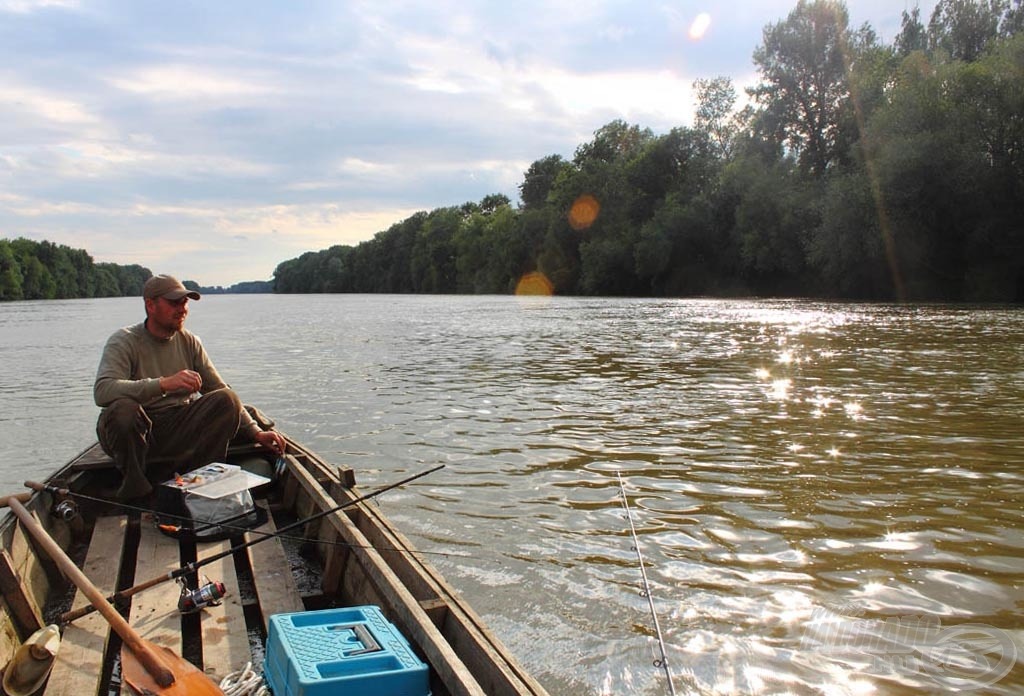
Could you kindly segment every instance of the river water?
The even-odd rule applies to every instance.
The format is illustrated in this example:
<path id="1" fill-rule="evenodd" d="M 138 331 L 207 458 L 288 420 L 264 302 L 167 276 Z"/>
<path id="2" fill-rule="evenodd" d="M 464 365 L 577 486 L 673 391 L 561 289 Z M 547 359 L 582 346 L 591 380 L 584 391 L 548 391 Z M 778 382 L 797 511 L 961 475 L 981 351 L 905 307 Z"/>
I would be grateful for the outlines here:
<path id="1" fill-rule="evenodd" d="M 651 664 L 660 655 L 648 599 L 637 592 L 642 576 L 619 491 L 627 496 L 677 693 L 911 694 L 960 689 L 1009 695 L 1024 685 L 1024 471 L 1024 313 L 1013 308 L 836 304 L 790 301 L 588 299 L 491 297 L 211 295 L 193 303 L 187 326 L 200 335 L 224 378 L 292 435 L 335 463 L 352 466 L 367 488 L 443 463 L 447 468 L 383 497 L 380 504 L 553 695 L 668 693 L 667 672 Z M 15 492 L 25 478 L 41 478 L 92 442 L 96 412 L 90 387 L 102 345 L 113 329 L 142 319 L 141 299 L 0 303 L 0 483 Z"/>

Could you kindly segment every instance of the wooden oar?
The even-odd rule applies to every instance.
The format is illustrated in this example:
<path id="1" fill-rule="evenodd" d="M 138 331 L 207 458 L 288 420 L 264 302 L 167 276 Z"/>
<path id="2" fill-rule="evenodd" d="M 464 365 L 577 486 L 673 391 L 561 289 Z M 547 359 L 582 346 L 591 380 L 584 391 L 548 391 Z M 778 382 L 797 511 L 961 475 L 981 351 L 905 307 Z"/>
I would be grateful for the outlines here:
<path id="1" fill-rule="evenodd" d="M 60 546 L 34 518 L 15 496 L 10 496 L 6 502 L 23 527 L 55 562 L 62 573 L 88 598 L 90 602 L 103 616 L 129 649 L 131 658 L 125 661 L 126 650 L 122 656 L 122 669 L 127 682 L 140 694 L 146 693 L 145 689 L 154 694 L 165 695 L 189 694 L 199 696 L 207 694 L 223 696 L 223 692 L 202 672 L 172 651 L 153 644 L 142 638 L 138 634 L 66 554 Z M 134 669 L 140 665 L 142 670 Z"/>
<path id="2" fill-rule="evenodd" d="M 0 508 L 7 507 L 9 499 L 14 498 L 23 503 L 28 502 L 32 495 L 31 491 L 22 493 L 4 496 L 0 496 Z"/>

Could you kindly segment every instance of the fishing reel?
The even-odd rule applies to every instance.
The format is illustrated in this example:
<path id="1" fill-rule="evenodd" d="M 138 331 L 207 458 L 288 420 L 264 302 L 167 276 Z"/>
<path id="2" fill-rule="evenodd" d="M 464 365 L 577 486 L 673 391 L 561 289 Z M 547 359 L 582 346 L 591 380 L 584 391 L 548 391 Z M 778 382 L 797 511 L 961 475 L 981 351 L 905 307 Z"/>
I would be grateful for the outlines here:
<path id="1" fill-rule="evenodd" d="M 178 582 L 181 586 L 181 592 L 178 603 L 179 612 L 184 615 L 196 613 L 210 606 L 219 605 L 222 598 L 226 596 L 226 588 L 223 582 L 211 582 L 207 577 L 204 584 L 193 590 L 189 590 L 183 578 L 179 578 Z"/>
<path id="2" fill-rule="evenodd" d="M 51 510 L 51 514 L 58 519 L 68 522 L 78 517 L 79 511 L 78 505 L 72 499 L 64 499 L 54 504 Z"/>

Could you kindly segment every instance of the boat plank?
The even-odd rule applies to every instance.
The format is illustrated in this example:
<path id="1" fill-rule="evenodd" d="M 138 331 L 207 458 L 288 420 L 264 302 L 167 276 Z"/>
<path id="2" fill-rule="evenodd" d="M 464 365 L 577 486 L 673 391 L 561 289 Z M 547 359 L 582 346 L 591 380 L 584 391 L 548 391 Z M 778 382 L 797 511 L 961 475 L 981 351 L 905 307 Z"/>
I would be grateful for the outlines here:
<path id="1" fill-rule="evenodd" d="M 42 626 L 42 616 L 38 606 L 33 600 L 32 596 L 15 567 L 14 559 L 4 549 L 0 554 L 0 589 L 7 604 L 8 614 L 15 619 L 23 634 L 21 638 L 26 638 Z"/>
<path id="2" fill-rule="evenodd" d="M 96 443 L 87 449 L 74 459 L 69 466 L 69 470 L 74 471 L 82 471 L 112 468 L 115 466 L 111 457 Z"/>
<path id="3" fill-rule="evenodd" d="M 204 672 L 217 683 L 230 673 L 243 668 L 252 658 L 236 572 L 232 554 L 204 566 L 204 573 L 211 579 L 224 583 L 226 595 L 219 604 L 207 606 L 201 613 Z M 233 546 L 228 539 L 213 543 L 203 543 L 198 554 L 200 559 L 224 552 Z M 200 578 L 200 584 L 206 582 L 205 578 Z"/>
<path id="4" fill-rule="evenodd" d="M 155 644 L 167 648 L 180 655 L 182 650 L 181 619 L 177 609 L 180 587 L 174 582 L 168 581 L 156 585 L 132 597 L 129 623 L 142 638 Z M 165 575 L 180 567 L 179 541 L 163 534 L 144 520 L 141 526 L 135 576 L 136 582 L 149 580 L 160 575 Z M 136 696 L 130 687 L 122 685 L 121 696 Z"/>
<path id="5" fill-rule="evenodd" d="M 291 566 L 279 537 L 264 542 L 252 545 L 247 550 L 262 614 L 264 630 L 269 632 L 269 619 L 273 614 L 299 612 L 304 611 L 304 606 L 291 571 Z M 256 530 L 264 534 L 273 534 L 278 530 L 268 510 L 268 521 Z M 259 501 L 259 505 L 266 508 L 266 501 Z"/>
<path id="6" fill-rule="evenodd" d="M 422 649 L 442 682 L 453 696 L 486 695 L 467 668 L 445 640 L 423 609 L 390 569 L 377 551 L 370 547 L 369 542 L 344 513 L 339 511 L 326 517 L 346 543 L 350 545 L 354 564 L 350 561 L 345 580 L 350 580 L 354 573 L 362 574 L 382 600 L 381 607 L 385 613 L 408 638 Z M 289 468 L 305 493 L 317 509 L 325 510 L 337 507 L 337 503 L 309 471 L 302 465 L 293 466 L 293 462 L 289 462 Z"/>
<path id="7" fill-rule="evenodd" d="M 440 619 L 439 627 L 465 663 L 476 675 L 487 675 L 483 686 L 491 696 L 528 693 L 539 694 L 546 693 L 542 686 L 516 663 L 502 659 L 502 654 L 506 649 L 481 618 L 469 607 L 458 601 L 455 591 L 448 585 L 404 535 L 386 524 L 379 509 L 373 506 L 359 506 L 360 514 L 353 519 L 375 549 L 397 549 L 402 552 L 381 551 L 382 555 L 394 571 L 432 617 Z M 351 493 L 336 485 L 331 488 L 335 497 L 340 500 Z M 500 674 L 486 667 L 499 666 Z"/>
<path id="8" fill-rule="evenodd" d="M 84 694 L 96 694 L 101 686 L 101 667 L 110 633 L 109 625 L 100 613 L 93 613 L 81 618 L 65 627 L 61 643 L 44 696 L 80 696 Z M 118 563 L 111 563 L 111 559 L 120 557 L 127 522 L 124 516 L 99 517 L 96 522 L 87 556 L 82 570 L 103 594 L 110 595 L 117 584 Z M 72 605 L 73 610 L 90 603 L 81 592 L 77 592 Z"/>
<path id="9" fill-rule="evenodd" d="M 35 599 L 48 597 L 51 587 L 45 566 L 37 554 L 35 548 L 19 523 L 14 531 L 10 547 L 10 558 L 14 568 L 15 575 L 20 579 L 24 589 L 24 595 L 30 603 L 31 612 L 40 617 L 42 613 Z"/>
<path id="10" fill-rule="evenodd" d="M 132 597 L 130 624 L 142 638 L 180 654 L 182 641 L 180 615 L 176 609 L 181 589 L 175 582 L 167 581 L 137 594 Z M 161 575 L 165 575 L 180 567 L 180 554 L 178 540 L 168 537 L 144 522 L 140 528 L 141 536 L 138 551 L 135 576 L 136 582 L 146 581 Z"/>
<path id="11" fill-rule="evenodd" d="M 9 614 L 9 604 L 0 596 L 0 609 L 3 613 L 0 617 L 0 655 L 5 656 L 0 662 L 5 662 L 17 649 L 21 644 L 22 640 L 18 634 L 14 623 Z"/>

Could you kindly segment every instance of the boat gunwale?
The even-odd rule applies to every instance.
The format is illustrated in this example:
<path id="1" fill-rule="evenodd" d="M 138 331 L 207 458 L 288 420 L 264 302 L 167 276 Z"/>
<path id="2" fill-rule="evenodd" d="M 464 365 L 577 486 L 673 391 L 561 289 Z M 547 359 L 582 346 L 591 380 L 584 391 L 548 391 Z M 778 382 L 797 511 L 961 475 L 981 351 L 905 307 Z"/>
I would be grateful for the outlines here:
<path id="1" fill-rule="evenodd" d="M 418 634 L 413 644 L 428 657 L 436 677 L 443 678 L 445 690 L 452 694 L 470 694 L 543 696 L 547 693 L 525 670 L 462 597 L 379 510 L 365 502 L 353 502 L 359 495 L 349 468 L 334 469 L 323 458 L 289 437 L 289 470 L 278 489 L 283 492 L 292 485 L 293 505 L 301 496 L 321 511 L 327 506 L 352 505 L 323 518 L 313 536 L 326 526 L 341 536 L 353 539 L 348 552 L 352 552 L 376 574 L 395 604 L 394 610 L 406 614 L 406 628 Z M 103 466 L 104 455 L 95 442 L 47 477 L 46 484 L 78 491 L 87 489 Z M 30 563 L 41 567 L 31 573 L 45 577 L 45 582 L 35 581 L 27 592 L 39 607 L 39 619 L 54 590 L 64 581 L 54 569 L 48 568 L 33 544 L 27 543 L 24 559 L 12 559 L 16 568 Z M 0 605 L 0 655 L 5 663 L 31 626 L 21 626 L 5 596 Z M 51 530 L 61 536 L 65 548 L 72 538 L 71 525 L 48 514 L 53 495 L 35 490 L 25 504 Z M 5 554 L 12 553 L 16 536 L 25 534 L 11 513 L 0 518 L 0 540 Z M 228 460 L 253 453 L 269 459 L 269 454 L 257 447 L 243 446 L 230 449 Z M 290 466 L 300 467 L 311 479 L 304 484 Z M 387 560 L 373 545 L 387 544 Z"/>

